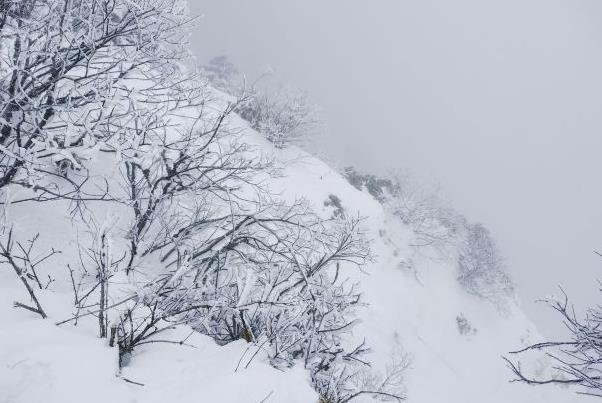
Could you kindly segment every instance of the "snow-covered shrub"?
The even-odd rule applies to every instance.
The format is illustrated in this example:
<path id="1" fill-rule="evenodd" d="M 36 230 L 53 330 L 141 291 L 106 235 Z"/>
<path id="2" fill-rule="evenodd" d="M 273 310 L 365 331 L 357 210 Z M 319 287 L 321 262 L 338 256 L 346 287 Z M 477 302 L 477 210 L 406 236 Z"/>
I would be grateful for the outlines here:
<path id="1" fill-rule="evenodd" d="M 458 240 L 462 233 L 466 221 L 457 213 L 443 202 L 436 190 L 430 190 L 416 183 L 413 179 L 406 175 L 397 175 L 392 179 L 395 190 L 393 196 L 387 203 L 389 210 L 406 224 L 412 228 L 416 238 L 412 245 L 419 247 L 429 246 L 442 254 L 448 254 L 449 250 L 456 248 Z"/>
<path id="2" fill-rule="evenodd" d="M 289 90 L 269 91 L 270 85 L 264 83 L 259 89 L 256 85 L 258 80 L 248 87 L 235 65 L 225 55 L 212 58 L 202 69 L 202 73 L 206 80 L 214 87 L 231 95 L 240 97 L 245 99 L 237 106 L 236 112 L 244 119 L 250 123 L 251 127 L 261 133 L 278 148 L 283 148 L 290 144 L 299 142 L 302 138 L 307 137 L 309 133 L 317 124 L 317 115 L 314 107 L 308 101 L 307 97 L 300 93 Z"/>
<path id="3" fill-rule="evenodd" d="M 384 203 L 396 195 L 399 191 L 395 182 L 391 179 L 385 178 L 381 178 L 371 174 L 364 174 L 357 171 L 352 167 L 346 167 L 344 170 L 344 175 L 351 185 L 352 185 L 357 189 L 361 191 L 365 190 L 381 203 Z"/>
<path id="4" fill-rule="evenodd" d="M 461 285 L 469 292 L 497 303 L 503 300 L 514 293 L 514 286 L 508 274 L 506 273 L 503 260 L 497 247 L 488 229 L 481 224 L 472 224 L 467 226 L 467 235 L 461 248 L 458 261 L 459 273 L 458 279 Z"/>
<path id="5" fill-rule="evenodd" d="M 156 260 L 161 268 L 155 275 L 146 274 L 135 299 L 118 309 L 117 341 L 124 358 L 139 345 L 151 342 L 153 337 L 174 324 L 186 323 L 222 344 L 241 339 L 258 344 L 268 349 L 272 365 L 286 368 L 300 359 L 317 380 L 330 368 L 366 366 L 356 357 L 364 351 L 345 347 L 344 334 L 352 328 L 360 295 L 339 273 L 342 264 L 363 264 L 370 254 L 357 220 L 323 221 L 302 202 L 287 205 L 273 200 L 259 187 L 257 176 L 267 167 L 245 157 L 246 147 L 231 138 L 223 120 L 236 106 L 231 106 L 222 114 L 203 122 L 213 122 L 200 132 L 186 131 L 167 142 L 161 135 L 155 139 L 152 131 L 146 134 L 143 143 L 123 147 L 122 161 L 133 218 L 128 256 L 123 265 L 126 275 L 134 276 L 142 271 L 148 259 Z M 257 199 L 249 198 L 248 189 L 261 196 Z"/>
<path id="6" fill-rule="evenodd" d="M 39 290 L 47 289 L 52 282 L 54 282 L 54 278 L 47 274 L 47 280 L 38 272 L 38 268 L 51 257 L 62 252 L 52 249 L 40 255 L 36 248 L 36 243 L 39 237 L 38 233 L 29 240 L 25 242 L 21 242 L 14 237 L 12 228 L 9 229 L 2 227 L 0 234 L 0 266 L 9 266 L 15 273 L 27 291 L 31 301 L 34 306 L 16 301 L 13 306 L 25 309 L 38 314 L 45 319 L 47 315 L 36 294 L 36 289 Z"/>
<path id="7" fill-rule="evenodd" d="M 525 358 L 523 362 L 503 357 L 508 367 L 513 373 L 515 382 L 520 382 L 530 385 L 547 385 L 554 384 L 575 387 L 578 394 L 598 397 L 602 396 L 602 381 L 600 377 L 600 364 L 602 360 L 602 351 L 600 347 L 600 341 L 602 337 L 602 307 L 598 304 L 591 306 L 583 313 L 579 313 L 571 303 L 566 293 L 561 288 L 562 298 L 551 298 L 545 301 L 558 315 L 558 320 L 564 330 L 564 335 L 557 335 L 554 339 L 521 346 L 519 350 L 510 352 L 515 357 Z"/>
<path id="8" fill-rule="evenodd" d="M 52 194 L 55 190 L 47 183 L 38 183 L 37 179 L 45 175 L 39 170 L 48 168 L 41 161 L 54 160 L 58 166 L 58 173 L 63 175 L 67 169 L 78 164 L 73 155 L 93 147 L 98 141 L 114 135 L 114 122 L 124 120 L 138 112 L 134 104 L 125 109 L 116 105 L 127 103 L 134 88 L 124 86 L 125 80 L 135 78 L 152 78 L 159 85 L 163 77 L 172 74 L 175 67 L 173 60 L 180 58 L 184 50 L 184 32 L 179 28 L 187 22 L 185 1 L 181 0 L 148 0 L 135 2 L 128 0 L 77 0 L 9 1 L 1 2 L 0 11 L 0 157 L 0 190 L 10 184 L 47 189 Z"/>
<path id="9" fill-rule="evenodd" d="M 328 195 L 328 199 L 324 201 L 324 206 L 333 208 L 333 218 L 344 218 L 345 216 L 345 210 L 339 197 L 333 194 Z"/>
<path id="10" fill-rule="evenodd" d="M 290 144 L 298 143 L 316 125 L 317 121 L 315 110 L 304 95 L 290 92 L 282 92 L 275 94 L 271 94 L 255 91 L 236 111 L 243 119 L 247 120 L 254 129 L 261 133 L 278 148 L 283 148 Z"/>
<path id="11" fill-rule="evenodd" d="M 406 400 L 406 394 L 404 382 L 405 371 L 409 367 L 411 360 L 407 354 L 400 352 L 393 352 L 390 361 L 382 373 L 376 373 L 365 366 L 354 367 L 342 366 L 333 366 L 323 373 L 319 374 L 319 379 L 312 374 L 313 380 L 320 395 L 319 403 L 343 403 L 351 401 L 359 397 L 370 396 L 375 400 L 400 402 Z"/>
<path id="12" fill-rule="evenodd" d="M 173 107 L 168 92 L 161 107 L 153 111 L 149 120 L 146 113 L 122 126 L 123 134 L 104 141 L 103 147 L 114 151 L 121 174 L 106 185 L 106 200 L 124 211 L 126 242 L 108 242 L 107 225 L 99 224 L 91 232 L 90 243 L 82 253 L 82 277 L 91 272 L 98 274 L 86 278 L 85 298 L 76 295 L 77 320 L 81 307 L 97 300 L 100 335 L 119 347 L 120 364 L 126 365 L 132 352 L 140 345 L 157 342 L 157 336 L 178 324 L 186 324 L 224 344 L 241 338 L 268 349 L 272 365 L 286 368 L 300 359 L 317 380 L 331 368 L 366 366 L 358 357 L 364 350 L 346 347 L 345 335 L 353 326 L 360 295 L 341 273 L 352 264 L 362 265 L 370 254 L 358 219 L 323 220 L 302 202 L 286 204 L 273 199 L 261 186 L 261 175 L 268 174 L 269 164 L 255 157 L 246 145 L 238 142 L 228 125 L 228 117 L 237 106 L 228 104 L 220 114 L 212 108 L 203 116 L 192 114 L 190 104 Z M 183 119 L 176 131 L 166 134 L 164 122 L 173 121 L 176 115 Z M 125 279 L 129 287 L 117 286 Z M 115 251 L 105 246 L 109 244 L 117 245 Z"/>
<path id="13" fill-rule="evenodd" d="M 456 318 L 456 322 L 458 330 L 458 332 L 462 335 L 473 335 L 477 333 L 477 331 L 463 314 L 459 314 Z"/>
<path id="14" fill-rule="evenodd" d="M 1 167 L 0 188 L 21 187 L 22 192 L 5 203 L 52 203 L 62 215 L 67 210 L 77 235 L 76 252 L 65 258 L 74 295 L 74 314 L 59 325 L 96 318 L 100 336 L 118 349 L 120 366 L 127 365 L 133 351 L 146 344 L 185 341 L 160 338 L 176 325 L 187 325 L 223 344 L 242 338 L 267 351 L 272 365 L 284 368 L 302 361 L 318 389 L 336 373 L 339 402 L 368 392 L 352 373 L 368 375 L 369 364 L 359 357 L 368 349 L 347 344 L 361 296 L 344 274 L 371 257 L 359 220 L 340 217 L 324 220 L 301 201 L 285 203 L 276 199 L 262 185 L 271 172 L 269 162 L 240 140 L 229 119 L 233 112 L 249 111 L 252 123 L 280 148 L 291 142 L 310 121 L 308 105 L 297 98 L 276 101 L 259 97 L 254 100 L 212 99 L 199 79 L 185 72 L 180 27 L 187 19 L 183 0 L 47 0 L 1 4 L 0 35 L 9 57 L 2 57 L 0 124 Z M 396 396 L 395 385 L 385 383 L 369 393 Z M 10 260 L 12 241 L 2 245 L 2 256 Z M 41 306 L 34 308 L 44 316 Z"/>
<path id="15" fill-rule="evenodd" d="M 228 57 L 224 55 L 220 55 L 211 59 L 208 63 L 201 68 L 203 75 L 209 82 L 212 86 L 230 95 L 236 95 L 241 91 L 243 83 L 239 72 L 235 65 L 230 61 Z"/>
<path id="16" fill-rule="evenodd" d="M 391 213 L 412 229 L 415 235 L 413 246 L 418 247 L 431 247 L 442 253 L 446 252 L 451 248 L 456 246 L 464 225 L 464 219 L 452 209 L 443 203 L 435 191 L 430 191 L 419 185 L 407 175 L 392 175 L 388 178 L 383 178 L 370 174 L 360 174 L 353 167 L 347 167 L 344 172 L 347 179 L 352 185 L 360 190 L 365 190 L 381 203 Z"/>
<path id="17" fill-rule="evenodd" d="M 343 173 L 351 184 L 359 190 L 366 191 L 379 201 L 388 212 L 397 217 L 413 231 L 415 237 L 411 245 L 417 248 L 432 248 L 445 258 L 457 259 L 459 268 L 458 281 L 469 292 L 499 304 L 513 294 L 514 286 L 504 267 L 503 260 L 488 230 L 482 224 L 470 224 L 466 219 L 444 203 L 435 191 L 429 190 L 419 185 L 407 175 L 393 175 L 387 178 L 357 172 L 353 167 L 347 167 Z"/>

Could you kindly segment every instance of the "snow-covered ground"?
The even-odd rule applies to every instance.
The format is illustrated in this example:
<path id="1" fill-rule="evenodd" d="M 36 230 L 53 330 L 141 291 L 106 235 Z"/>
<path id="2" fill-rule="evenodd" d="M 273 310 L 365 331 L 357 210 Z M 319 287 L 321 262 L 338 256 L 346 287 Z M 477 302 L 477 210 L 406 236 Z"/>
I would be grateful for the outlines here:
<path id="1" fill-rule="evenodd" d="M 302 197 L 327 218 L 333 209 L 323 203 L 333 194 L 340 199 L 347 215 L 361 215 L 376 259 L 361 270 L 349 270 L 343 274 L 360 283 L 365 305 L 359 312 L 361 322 L 353 329 L 353 337 L 366 339 L 373 351 L 371 357 L 377 370 L 383 370 L 392 358 L 404 356 L 412 361 L 405 375 L 408 401 L 418 403 L 569 403 L 579 398 L 569 391 L 557 387 L 533 388 L 508 382 L 511 375 L 500 356 L 508 351 L 540 339 L 535 328 L 513 300 L 503 310 L 484 300 L 469 294 L 458 284 L 455 262 L 422 253 L 411 245 L 412 230 L 387 212 L 372 196 L 355 188 L 335 170 L 320 160 L 293 146 L 283 150 L 275 149 L 241 120 L 235 120 L 234 124 L 244 128 L 244 138 L 262 153 L 272 156 L 284 175 L 267 179 L 270 189 L 289 201 Z M 58 282 L 39 295 L 50 318 L 44 321 L 34 314 L 11 306 L 14 300 L 27 302 L 26 292 L 11 269 L 3 266 L 0 271 L 0 403 L 69 402 L 73 401 L 162 403 L 167 402 L 314 402 L 318 399 L 301 364 L 285 372 L 272 368 L 254 345 L 240 341 L 221 347 L 208 338 L 181 326 L 162 337 L 177 340 L 187 339 L 185 344 L 149 344 L 137 349 L 129 364 L 119 373 L 116 350 L 97 337 L 97 331 L 90 319 L 83 319 L 77 327 L 69 323 L 57 326 L 53 323 L 71 317 L 73 305 L 69 282 Z M 39 232 L 46 235 L 39 240 L 44 245 L 64 246 L 65 251 L 73 250 L 79 239 L 64 205 L 35 204 L 30 207 L 11 207 L 6 216 L 23 233 Z M 60 276 L 68 278 L 66 263 L 78 257 L 65 253 L 49 262 Z M 465 318 L 473 329 L 461 335 L 457 318 Z M 545 371 L 545 363 L 533 363 Z"/>
<path id="2" fill-rule="evenodd" d="M 70 301 L 65 296 L 47 292 L 43 297 L 45 307 L 52 315 L 45 321 L 32 313 L 11 308 L 13 300 L 25 300 L 25 295 L 18 289 L 13 274 L 4 270 L 0 276 L 0 315 L 3 323 L 0 329 L 0 403 L 16 403 L 117 402 L 193 402 L 206 401 L 233 402 L 287 401 L 300 403 L 317 400 L 316 395 L 308 383 L 306 374 L 299 367 L 287 372 L 277 371 L 261 361 L 261 357 L 251 358 L 256 351 L 241 341 L 220 347 L 207 337 L 181 326 L 165 337 L 179 340 L 187 336 L 187 345 L 152 344 L 140 349 L 127 367 L 118 375 L 116 351 L 97 338 L 93 327 L 55 326 L 53 321 L 70 316 Z M 140 384 L 128 383 L 126 379 Z"/>
<path id="3" fill-rule="evenodd" d="M 339 197 L 347 213 L 363 216 L 377 260 L 366 268 L 366 273 L 356 274 L 368 306 L 361 311 L 362 322 L 355 330 L 356 334 L 364 335 L 375 351 L 377 362 L 386 362 L 388 356 L 401 350 L 412 357 L 411 369 L 407 373 L 408 401 L 420 403 L 445 402 L 490 403 L 575 402 L 579 397 L 560 387 L 538 388 L 509 382 L 511 375 L 501 358 L 507 352 L 540 340 L 538 332 L 513 299 L 502 309 L 467 292 L 456 282 L 457 270 L 455 262 L 425 256 L 410 245 L 412 231 L 385 211 L 382 206 L 366 192 L 360 192 L 326 164 L 296 149 L 278 153 L 282 161 L 288 161 L 285 176 L 274 185 L 285 195 L 308 198 L 316 208 L 322 208 L 327 215 L 332 211 L 323 204 L 331 193 Z M 465 317 L 475 331 L 460 335 L 457 322 L 459 316 Z M 548 369 L 546 363 L 531 362 L 533 369 L 543 375 Z"/>

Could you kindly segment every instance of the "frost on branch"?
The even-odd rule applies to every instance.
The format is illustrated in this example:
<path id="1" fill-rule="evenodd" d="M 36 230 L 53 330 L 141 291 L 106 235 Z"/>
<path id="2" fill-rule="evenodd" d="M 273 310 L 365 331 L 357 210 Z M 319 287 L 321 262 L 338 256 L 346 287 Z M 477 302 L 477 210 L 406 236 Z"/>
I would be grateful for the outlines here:
<path id="1" fill-rule="evenodd" d="M 181 0 L 56 0 L 22 1 L 9 0 L 1 2 L 0 11 L 0 179 L 0 190 L 12 183 L 40 190 L 50 186 L 47 194 L 54 194 L 57 190 L 42 179 L 49 170 L 64 176 L 69 169 L 79 169 L 86 150 L 114 135 L 114 126 L 123 124 L 138 113 L 139 108 L 130 102 L 136 86 L 124 84 L 128 80 L 154 80 L 157 89 L 163 85 L 163 77 L 175 74 L 177 68 L 173 61 L 182 58 L 184 35 L 180 28 L 187 22 L 184 4 Z M 54 161 L 55 169 L 48 166 L 47 161 Z"/>
<path id="2" fill-rule="evenodd" d="M 312 374 L 317 385 L 320 396 L 320 403 L 341 403 L 351 401 L 359 397 L 370 396 L 377 400 L 384 401 L 393 401 L 400 402 L 406 400 L 406 392 L 404 382 L 404 376 L 411 363 L 411 357 L 402 351 L 393 351 L 390 360 L 381 374 L 365 365 L 356 365 L 334 366 L 322 373 Z M 356 350 L 358 352 L 365 347 L 362 343 Z M 359 360 L 355 357 L 346 357 L 347 360 Z"/>
<path id="3" fill-rule="evenodd" d="M 544 301 L 557 313 L 558 320 L 564 325 L 565 330 L 564 335 L 552 340 L 545 340 L 509 353 L 513 358 L 502 357 L 514 376 L 511 382 L 519 382 L 531 385 L 544 385 L 555 384 L 575 387 L 578 394 L 596 397 L 602 397 L 602 378 L 600 364 L 602 360 L 602 349 L 601 345 L 602 335 L 602 310 L 599 305 L 588 308 L 583 315 L 578 315 L 574 307 L 570 303 L 567 295 L 561 288 L 562 298 Z M 552 371 L 534 371 L 531 364 L 544 359 L 553 365 Z M 525 359 L 529 365 L 521 365 L 520 357 Z"/>
<path id="4" fill-rule="evenodd" d="M 15 238 L 12 228 L 8 229 L 3 227 L 0 237 L 0 266 L 5 265 L 11 267 L 27 291 L 33 306 L 19 302 L 14 303 L 15 307 L 22 308 L 38 314 L 45 319 L 47 315 L 40 302 L 36 293 L 35 289 L 42 290 L 47 289 L 54 279 L 50 274 L 47 274 L 47 282 L 39 272 L 39 267 L 54 255 L 62 253 L 53 249 L 47 252 L 40 254 L 35 247 L 39 237 L 39 233 L 26 242 L 21 242 Z"/>

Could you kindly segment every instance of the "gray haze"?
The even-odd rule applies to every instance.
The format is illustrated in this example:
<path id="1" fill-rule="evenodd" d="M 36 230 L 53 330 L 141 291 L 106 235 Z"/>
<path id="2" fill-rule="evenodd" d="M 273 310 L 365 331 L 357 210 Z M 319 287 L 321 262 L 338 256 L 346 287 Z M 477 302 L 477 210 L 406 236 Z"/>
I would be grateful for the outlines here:
<path id="1" fill-rule="evenodd" d="M 218 54 L 226 54 L 252 78 L 270 66 L 278 78 L 308 92 L 323 110 L 328 134 L 323 141 L 324 150 L 342 163 L 378 172 L 401 167 L 421 175 L 436 178 L 455 207 L 471 219 L 488 225 L 498 240 L 519 287 L 523 305 L 545 333 L 557 332 L 550 312 L 532 301 L 555 292 L 561 284 L 579 305 L 599 302 L 597 280 L 602 262 L 592 251 L 602 246 L 602 2 L 595 0 L 507 0 L 491 1 L 475 0 L 441 1 L 427 0 L 310 0 L 189 0 L 193 13 L 202 14 L 193 37 L 194 49 L 201 63 Z"/>

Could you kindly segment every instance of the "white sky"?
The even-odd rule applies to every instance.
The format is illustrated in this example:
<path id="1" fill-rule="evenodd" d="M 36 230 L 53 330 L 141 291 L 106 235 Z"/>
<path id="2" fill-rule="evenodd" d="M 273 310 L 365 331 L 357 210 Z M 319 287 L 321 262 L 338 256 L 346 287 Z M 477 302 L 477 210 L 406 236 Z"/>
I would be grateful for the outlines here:
<path id="1" fill-rule="evenodd" d="M 270 67 L 282 81 L 307 91 L 323 110 L 328 132 L 322 147 L 339 161 L 377 172 L 400 168 L 437 179 L 454 206 L 471 220 L 484 222 L 496 236 L 519 286 L 523 306 L 545 333 L 558 331 L 550 312 L 532 301 L 555 292 L 561 284 L 579 305 L 599 302 L 597 278 L 601 278 L 602 259 L 592 252 L 602 245 L 602 1 L 596 0 L 437 0 L 188 0 L 194 14 L 203 14 L 191 39 L 200 62 L 225 53 L 252 79 Z"/>

